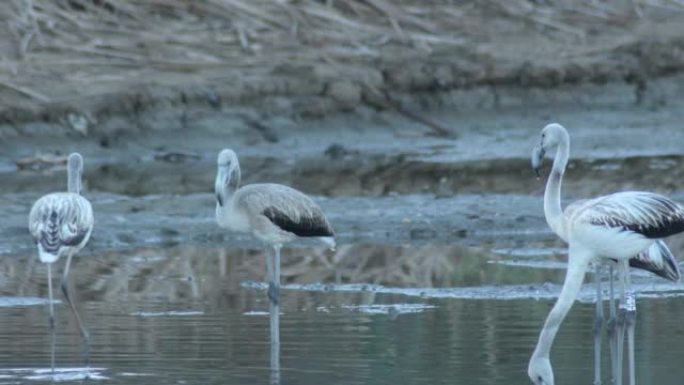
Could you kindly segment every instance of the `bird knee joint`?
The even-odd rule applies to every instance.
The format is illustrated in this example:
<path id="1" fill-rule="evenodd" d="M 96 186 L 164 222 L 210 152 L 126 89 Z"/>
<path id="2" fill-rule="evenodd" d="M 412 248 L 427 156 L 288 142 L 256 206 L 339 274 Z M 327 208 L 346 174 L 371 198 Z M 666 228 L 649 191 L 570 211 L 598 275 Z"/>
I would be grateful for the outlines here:
<path id="1" fill-rule="evenodd" d="M 634 325 L 636 322 L 636 311 L 625 311 L 625 316 L 624 314 L 625 319 L 625 323 L 628 325 Z"/>
<path id="2" fill-rule="evenodd" d="M 272 283 L 271 282 L 268 286 L 267 295 L 269 299 L 274 305 L 278 305 L 279 303 L 280 291 L 278 286 Z"/>

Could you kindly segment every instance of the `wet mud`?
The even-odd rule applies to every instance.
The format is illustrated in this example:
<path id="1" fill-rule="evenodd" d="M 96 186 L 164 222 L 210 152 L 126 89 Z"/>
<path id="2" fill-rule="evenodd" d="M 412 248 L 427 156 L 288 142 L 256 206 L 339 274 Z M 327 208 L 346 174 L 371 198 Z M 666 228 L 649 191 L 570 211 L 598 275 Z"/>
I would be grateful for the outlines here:
<path id="1" fill-rule="evenodd" d="M 541 127 L 550 120 L 566 124 L 572 136 L 571 161 L 565 177 L 563 196 L 568 201 L 627 189 L 654 190 L 684 202 L 684 129 L 684 102 L 674 96 L 682 86 L 674 78 L 657 80 L 646 95 L 653 103 L 635 104 L 624 85 L 618 83 L 600 87 L 582 85 L 554 90 L 518 89 L 497 90 L 499 104 L 477 109 L 472 104 L 456 109 L 425 105 L 432 117 L 459 129 L 458 138 L 442 138 L 426 135 L 423 127 L 391 112 L 362 109 L 321 119 L 274 118 L 264 123 L 275 129 L 267 135 L 224 111 L 215 111 L 213 115 L 198 115 L 192 130 L 141 131 L 134 134 L 122 132 L 108 136 L 19 136 L 3 142 L 0 158 L 0 209 L 5 213 L 0 233 L 2 255 L 26 255 L 35 251 L 25 226 L 30 205 L 43 194 L 65 188 L 64 154 L 77 150 L 85 156 L 84 195 L 93 203 L 97 225 L 84 253 L 132 250 L 136 248 L 186 246 L 262 249 L 252 236 L 222 231 L 215 225 L 213 187 L 216 153 L 225 146 L 235 149 L 241 159 L 243 183 L 270 181 L 288 184 L 314 196 L 334 226 L 340 247 L 363 244 L 394 246 L 408 245 L 461 246 L 476 254 L 484 250 L 498 250 L 498 255 L 509 255 L 508 265 L 527 264 L 537 249 L 548 256 L 548 250 L 562 251 L 564 247 L 549 230 L 543 217 L 542 200 L 544 181 L 533 178 L 528 159 Z M 348 277 L 348 282 L 393 282 L 392 278 L 356 275 Z M 475 89 L 459 97 L 464 100 L 473 95 L 491 90 Z M 331 276 L 311 277 L 306 282 L 327 282 Z M 317 247 L 303 240 L 293 247 Z M 401 260 L 401 249 L 391 249 L 397 260 Z M 539 248 L 538 242 L 556 242 Z M 373 271 L 372 262 L 365 271 Z"/>

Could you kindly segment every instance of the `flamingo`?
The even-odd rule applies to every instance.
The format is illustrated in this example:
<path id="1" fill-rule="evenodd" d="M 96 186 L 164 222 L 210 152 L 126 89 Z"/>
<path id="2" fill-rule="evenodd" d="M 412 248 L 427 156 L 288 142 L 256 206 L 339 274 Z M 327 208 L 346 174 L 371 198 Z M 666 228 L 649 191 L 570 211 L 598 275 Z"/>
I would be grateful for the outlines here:
<path id="1" fill-rule="evenodd" d="M 634 328 L 636 312 L 635 294 L 630 288 L 629 261 L 645 252 L 652 253 L 649 249 L 655 244 L 654 252 L 662 252 L 661 256 L 666 255 L 659 240 L 668 236 L 684 231 L 684 209 L 678 204 L 666 197 L 654 193 L 638 191 L 620 192 L 581 202 L 564 215 L 560 204 L 561 184 L 569 156 L 569 134 L 563 126 L 553 123 L 542 128 L 540 143 L 533 152 L 532 164 L 537 173 L 546 152 L 556 151 L 550 176 L 545 189 L 544 210 L 547 223 L 568 245 L 569 256 L 565 280 L 558 299 L 546 319 L 528 366 L 528 374 L 534 385 L 554 385 L 554 376 L 550 358 L 550 350 L 559 327 L 570 309 L 580 289 L 590 262 L 616 261 L 621 285 L 620 314 L 617 324 L 622 337 L 626 326 L 628 337 L 630 384 L 635 385 L 634 358 Z M 621 383 L 621 343 L 617 350 L 617 384 Z"/>
<path id="2" fill-rule="evenodd" d="M 47 276 L 49 299 L 49 327 L 52 341 L 51 362 L 51 369 L 54 376 L 55 363 L 54 350 L 55 323 L 54 316 L 52 282 L 52 264 L 63 257 L 67 259 L 61 279 L 61 290 L 76 320 L 83 342 L 86 366 L 89 366 L 89 360 L 90 348 L 89 335 L 70 295 L 67 280 L 72 257 L 85 246 L 89 239 L 93 228 L 94 221 L 92 208 L 90 202 L 80 195 L 83 158 L 79 153 L 73 153 L 68 156 L 67 167 L 67 179 L 68 191 L 51 193 L 42 197 L 35 202 L 30 211 L 28 227 L 38 249 L 38 255 L 41 262 L 47 264 Z"/>
<path id="3" fill-rule="evenodd" d="M 219 226 L 233 231 L 250 233 L 273 249 L 272 258 L 267 257 L 267 265 L 269 285 L 268 290 L 272 352 L 278 351 L 279 341 L 279 303 L 280 281 L 280 252 L 282 245 L 301 237 L 311 237 L 316 238 L 331 247 L 335 246 L 334 231 L 319 206 L 303 193 L 285 185 L 269 183 L 251 184 L 240 187 L 241 171 L 236 153 L 230 149 L 224 149 L 219 153 L 217 161 L 217 174 L 215 182 L 216 206 L 216 219 Z M 279 373 L 279 362 L 271 362 L 271 373 Z M 272 356 L 272 360 L 278 360 L 277 356 Z"/>

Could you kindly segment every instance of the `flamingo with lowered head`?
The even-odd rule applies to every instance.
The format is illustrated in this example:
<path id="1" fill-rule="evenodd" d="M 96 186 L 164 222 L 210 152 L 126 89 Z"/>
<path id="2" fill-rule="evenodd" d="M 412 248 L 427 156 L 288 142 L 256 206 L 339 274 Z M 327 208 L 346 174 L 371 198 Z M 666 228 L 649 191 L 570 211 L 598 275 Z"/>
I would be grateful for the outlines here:
<path id="1" fill-rule="evenodd" d="M 612 194 L 581 202 L 564 215 L 560 202 L 561 183 L 569 157 L 569 135 L 563 126 L 553 123 L 542 128 L 540 144 L 534 148 L 533 169 L 538 170 L 546 152 L 556 150 L 552 170 L 546 187 L 544 199 L 544 210 L 547 222 L 554 232 L 568 243 L 569 251 L 567 272 L 561 292 L 546 320 L 528 366 L 528 374 L 534 385 L 554 385 L 554 377 L 550 359 L 550 350 L 560 325 L 570 309 L 580 289 L 590 262 L 616 261 L 621 285 L 620 315 L 617 328 L 627 327 L 628 337 L 630 384 L 635 385 L 634 360 L 634 327 L 636 311 L 635 297 L 630 288 L 629 261 L 636 256 L 659 254 L 661 258 L 671 253 L 662 249 L 663 243 L 659 243 L 660 239 L 684 231 L 684 208 L 668 198 L 651 192 L 631 191 Z M 618 358 L 617 383 L 621 384 L 621 344 L 618 344 Z"/>

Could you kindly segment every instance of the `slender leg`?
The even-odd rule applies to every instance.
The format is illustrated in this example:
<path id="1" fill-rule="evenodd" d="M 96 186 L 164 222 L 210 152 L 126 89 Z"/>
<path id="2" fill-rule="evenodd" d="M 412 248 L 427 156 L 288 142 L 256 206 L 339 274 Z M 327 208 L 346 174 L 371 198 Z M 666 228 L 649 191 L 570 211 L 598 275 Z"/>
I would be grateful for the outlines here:
<path id="1" fill-rule="evenodd" d="M 601 351 L 602 335 L 604 311 L 603 312 L 602 279 L 602 265 L 598 261 L 595 266 L 596 299 L 595 319 L 593 328 L 594 340 L 594 385 L 601 385 Z"/>
<path id="2" fill-rule="evenodd" d="M 270 314 L 270 326 L 271 330 L 270 339 L 270 385 L 280 385 L 280 362 L 279 327 L 279 311 L 272 312 Z"/>
<path id="3" fill-rule="evenodd" d="M 615 295 L 614 286 L 614 268 L 612 263 L 609 268 L 609 319 L 607 323 L 607 331 L 610 348 L 612 383 L 615 384 L 617 379 L 617 344 L 616 321 Z"/>
<path id="4" fill-rule="evenodd" d="M 635 372 L 635 347 L 634 332 L 636 320 L 636 307 L 635 294 L 631 289 L 631 281 L 629 275 L 629 270 L 627 270 L 627 274 L 625 278 L 626 294 L 625 303 L 622 305 L 624 309 L 625 313 L 626 324 L 628 344 L 628 355 L 629 377 L 629 385 L 636 385 Z"/>
<path id="5" fill-rule="evenodd" d="M 268 294 L 270 301 L 270 342 L 271 348 L 270 385 L 280 385 L 280 366 L 279 357 L 280 349 L 279 326 L 279 305 L 280 283 L 280 245 L 275 245 L 271 263 Z"/>
<path id="6" fill-rule="evenodd" d="M 627 312 L 625 307 L 626 303 L 626 286 L 629 272 L 628 269 L 628 260 L 618 262 L 619 270 L 619 278 L 621 282 L 621 290 L 619 310 L 617 322 L 617 362 L 616 385 L 622 385 L 624 354 L 624 342 L 626 319 Z"/>
<path id="7" fill-rule="evenodd" d="M 267 275 L 266 280 L 268 281 L 269 285 L 269 291 L 270 289 L 270 285 L 273 275 L 273 257 L 269 255 L 269 251 L 268 247 L 265 252 Z M 267 296 L 268 294 L 269 299 L 271 299 L 270 292 L 267 291 Z"/>
<path id="8" fill-rule="evenodd" d="M 276 313 L 278 317 L 271 317 L 271 326 L 272 340 L 279 344 L 279 326 L 277 321 L 279 320 L 279 310 L 280 286 L 280 246 L 274 246 L 274 252 L 272 264 L 272 272 L 269 284 L 268 294 L 270 301 L 270 308 L 271 314 Z"/>
<path id="9" fill-rule="evenodd" d="M 73 254 L 69 253 L 61 280 L 61 288 L 64 296 L 71 309 L 76 321 L 83 340 L 83 352 L 85 365 L 89 370 L 90 360 L 90 339 L 89 334 L 83 323 L 79 314 L 69 294 L 68 287 L 68 275 Z"/>
<path id="10" fill-rule="evenodd" d="M 51 270 L 52 264 L 48 263 L 47 266 L 47 278 L 49 298 L 49 328 L 51 340 L 51 354 L 50 358 L 51 362 L 51 373 L 54 377 L 55 369 L 55 327 L 54 306 L 53 301 L 52 278 L 52 274 Z"/>
<path id="11" fill-rule="evenodd" d="M 280 285 L 279 280 L 280 276 L 279 272 L 280 268 L 279 258 L 280 248 L 279 246 L 273 246 L 273 254 L 270 258 L 267 254 L 267 260 L 268 286 L 267 295 L 271 303 L 278 305 L 279 303 L 279 293 Z"/>

